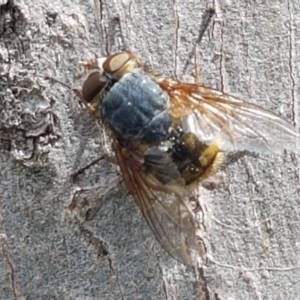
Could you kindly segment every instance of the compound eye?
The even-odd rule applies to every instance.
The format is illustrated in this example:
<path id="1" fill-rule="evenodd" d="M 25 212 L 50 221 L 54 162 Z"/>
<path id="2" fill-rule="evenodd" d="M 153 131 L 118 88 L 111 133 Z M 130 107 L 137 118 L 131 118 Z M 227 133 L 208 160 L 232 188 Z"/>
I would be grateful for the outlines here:
<path id="1" fill-rule="evenodd" d="M 99 94 L 105 85 L 105 82 L 101 81 L 102 73 L 99 71 L 95 71 L 88 76 L 83 85 L 82 90 L 82 95 L 85 101 L 88 103 L 92 102 L 92 100 L 97 96 L 95 95 Z"/>
<path id="2" fill-rule="evenodd" d="M 113 55 L 108 56 L 107 58 L 103 64 L 103 70 L 108 73 L 114 73 L 118 71 L 124 67 L 124 66 L 131 58 L 128 53 L 124 52 L 120 53 L 117 53 Z"/>

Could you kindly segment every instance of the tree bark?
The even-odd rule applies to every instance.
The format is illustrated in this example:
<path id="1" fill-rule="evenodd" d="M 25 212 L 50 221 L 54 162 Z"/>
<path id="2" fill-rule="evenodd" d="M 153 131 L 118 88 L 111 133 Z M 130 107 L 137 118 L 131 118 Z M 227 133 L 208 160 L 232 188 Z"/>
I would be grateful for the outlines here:
<path id="1" fill-rule="evenodd" d="M 205 227 L 207 263 L 197 270 L 182 265 L 174 260 L 160 247 L 130 196 L 120 188 L 117 168 L 103 160 L 89 169 L 74 182 L 70 178 L 70 174 L 103 154 L 101 129 L 94 120 L 79 104 L 71 89 L 44 78 L 48 75 L 73 87 L 81 87 L 83 79 L 80 63 L 128 47 L 157 72 L 173 78 L 192 81 L 193 65 L 183 74 L 184 66 L 199 32 L 202 16 L 207 6 L 206 1 L 111 1 L 107 0 L 83 1 L 8 1 L 0 1 L 0 205 L 0 299 L 239 299 L 297 299 L 300 292 L 299 278 L 300 274 L 299 213 L 299 175 L 298 156 L 292 152 L 266 158 L 244 157 L 218 173 L 223 176 L 212 190 L 200 187 L 200 200 L 204 211 L 203 220 Z M 208 4 L 215 6 L 216 14 L 198 49 L 201 83 L 232 94 L 280 114 L 299 128 L 299 71 L 300 8 L 299 1 L 219 1 Z M 82 194 L 76 193 L 79 187 L 87 189 Z"/>

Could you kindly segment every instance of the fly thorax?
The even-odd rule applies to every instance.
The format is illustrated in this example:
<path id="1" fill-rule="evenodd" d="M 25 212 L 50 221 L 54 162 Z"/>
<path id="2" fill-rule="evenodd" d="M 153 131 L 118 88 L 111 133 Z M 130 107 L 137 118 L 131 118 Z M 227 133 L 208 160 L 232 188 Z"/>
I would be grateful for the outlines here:
<path id="1" fill-rule="evenodd" d="M 117 132 L 120 137 L 126 140 L 131 140 L 138 139 L 146 143 L 158 143 L 168 137 L 171 124 L 171 117 L 169 111 L 169 97 L 151 77 L 141 69 L 135 69 L 127 73 L 111 87 L 104 97 L 100 109 L 101 114 L 105 121 L 110 124 L 111 128 Z"/>

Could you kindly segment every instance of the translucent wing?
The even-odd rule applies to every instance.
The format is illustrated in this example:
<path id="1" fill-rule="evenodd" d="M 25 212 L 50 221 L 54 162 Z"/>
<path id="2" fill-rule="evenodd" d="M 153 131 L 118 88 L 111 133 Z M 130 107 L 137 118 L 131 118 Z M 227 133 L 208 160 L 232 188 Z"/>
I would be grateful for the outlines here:
<path id="1" fill-rule="evenodd" d="M 178 119 L 185 132 L 191 132 L 196 135 L 199 140 L 208 144 L 217 143 L 220 150 L 227 151 L 248 151 L 256 153 L 282 153 L 283 150 L 298 151 L 298 145 L 300 140 L 300 136 L 296 131 L 292 125 L 280 117 L 269 111 L 253 104 L 248 103 L 213 89 L 193 84 L 181 83 L 166 79 L 157 79 L 158 84 L 169 94 L 171 101 L 171 110 L 173 117 Z"/>
<path id="2" fill-rule="evenodd" d="M 195 220 L 194 215 L 190 206 L 178 192 L 178 187 L 168 188 L 157 182 L 154 177 L 142 171 L 142 165 L 138 160 L 125 158 L 117 142 L 114 143 L 113 147 L 126 185 L 140 209 L 149 226 L 162 246 L 172 257 L 181 262 L 191 266 L 194 262 L 193 256 L 195 252 L 199 254 L 199 247 L 197 243 L 200 240 L 197 237 L 197 224 Z"/>

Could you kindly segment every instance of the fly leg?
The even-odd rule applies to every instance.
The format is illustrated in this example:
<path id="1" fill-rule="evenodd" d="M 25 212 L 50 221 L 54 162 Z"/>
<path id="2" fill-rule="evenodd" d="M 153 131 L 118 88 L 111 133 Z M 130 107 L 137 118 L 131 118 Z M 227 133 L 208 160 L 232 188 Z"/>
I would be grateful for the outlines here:
<path id="1" fill-rule="evenodd" d="M 91 221 L 98 212 L 102 206 L 105 201 L 110 198 L 112 194 L 118 193 L 120 190 L 124 190 L 124 182 L 123 177 L 117 174 L 111 178 L 105 178 L 99 183 L 97 185 L 81 187 L 76 188 L 76 190 L 72 197 L 68 208 L 71 212 L 75 211 L 82 221 Z M 105 154 L 95 159 L 88 164 L 71 175 L 72 180 L 75 181 L 79 175 L 84 173 L 87 169 L 96 164 L 101 160 L 105 159 L 112 163 L 116 164 L 117 162 L 115 157 L 107 156 L 109 155 Z"/>
<path id="2" fill-rule="evenodd" d="M 81 90 L 72 88 L 67 84 L 61 81 L 50 76 L 47 75 L 43 77 L 43 78 L 59 84 L 74 92 L 75 94 L 79 99 L 79 103 L 86 108 L 91 115 L 94 116 L 96 115 L 95 109 L 85 100 L 82 94 L 82 92 Z M 91 64 L 89 63 L 88 63 L 83 66 L 86 68 Z"/>
<path id="3" fill-rule="evenodd" d="M 104 159 L 116 165 L 118 164 L 116 158 L 105 153 L 101 156 L 91 161 L 90 163 L 83 167 L 79 169 L 75 172 L 71 174 L 71 178 L 73 182 L 76 181 L 77 177 L 82 174 L 88 169 L 92 166 L 96 164 L 102 160 Z"/>
<path id="4" fill-rule="evenodd" d="M 194 45 L 192 50 L 189 55 L 184 67 L 183 72 L 183 74 L 185 74 L 190 63 L 193 57 L 195 57 L 194 67 L 195 75 L 195 83 L 198 84 L 200 83 L 198 68 L 198 59 L 196 53 L 197 55 L 198 46 L 200 43 L 215 13 L 215 8 L 213 7 L 208 7 L 205 12 L 202 18 L 202 22 L 201 23 L 198 37 Z"/>
<path id="5" fill-rule="evenodd" d="M 93 160 L 87 165 L 81 168 L 75 172 L 70 175 L 71 178 L 73 182 L 75 182 L 78 176 L 82 174 L 88 169 L 92 166 L 96 164 L 100 161 L 104 159 L 105 158 L 104 155 L 101 156 Z"/>
<path id="6" fill-rule="evenodd" d="M 68 205 L 68 210 L 72 213 L 74 213 L 78 218 L 84 222 L 92 220 L 94 217 L 100 210 L 103 204 L 115 194 L 119 192 L 120 179 L 118 175 L 113 178 L 109 179 L 103 183 L 93 186 L 77 187 L 72 195 Z"/>

